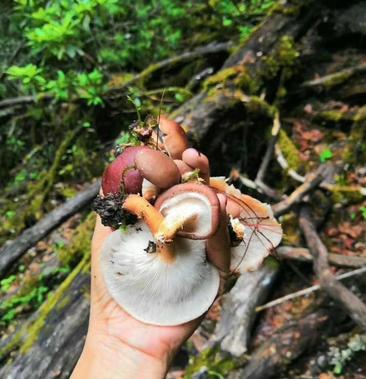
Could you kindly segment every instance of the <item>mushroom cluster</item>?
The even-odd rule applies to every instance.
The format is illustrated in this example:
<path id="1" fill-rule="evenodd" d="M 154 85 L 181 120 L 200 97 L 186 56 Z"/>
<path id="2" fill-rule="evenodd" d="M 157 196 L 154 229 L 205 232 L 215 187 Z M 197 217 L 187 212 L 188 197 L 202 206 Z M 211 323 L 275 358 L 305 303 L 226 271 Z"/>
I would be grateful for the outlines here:
<path id="1" fill-rule="evenodd" d="M 103 224 L 115 229 L 102 246 L 101 262 L 102 272 L 108 291 L 117 303 L 135 318 L 143 322 L 159 325 L 178 325 L 199 317 L 207 311 L 217 296 L 220 285 L 220 278 L 226 277 L 230 272 L 240 273 L 257 269 L 265 258 L 280 242 L 282 235 L 281 225 L 274 219 L 270 207 L 228 185 L 223 177 L 211 177 L 208 158 L 189 146 L 185 132 L 179 124 L 162 116 L 157 128 L 149 130 L 138 128 L 135 132 L 142 142 L 140 146 L 126 147 L 106 169 L 103 176 L 101 195 L 96 199 L 94 207 L 101 217 Z"/>

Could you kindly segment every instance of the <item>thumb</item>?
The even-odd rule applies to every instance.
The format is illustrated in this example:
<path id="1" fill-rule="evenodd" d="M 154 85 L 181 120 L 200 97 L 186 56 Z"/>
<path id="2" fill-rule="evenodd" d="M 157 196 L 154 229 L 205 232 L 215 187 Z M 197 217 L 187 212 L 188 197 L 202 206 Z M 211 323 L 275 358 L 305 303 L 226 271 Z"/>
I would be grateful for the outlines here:
<path id="1" fill-rule="evenodd" d="M 228 216 L 227 218 L 226 207 L 227 199 L 225 195 L 221 194 L 218 194 L 218 198 L 220 203 L 220 221 L 218 229 L 214 235 L 207 241 L 207 252 L 208 260 L 214 265 L 221 271 L 225 273 L 229 273 L 230 267 L 231 252 L 230 239 L 227 224 Z"/>

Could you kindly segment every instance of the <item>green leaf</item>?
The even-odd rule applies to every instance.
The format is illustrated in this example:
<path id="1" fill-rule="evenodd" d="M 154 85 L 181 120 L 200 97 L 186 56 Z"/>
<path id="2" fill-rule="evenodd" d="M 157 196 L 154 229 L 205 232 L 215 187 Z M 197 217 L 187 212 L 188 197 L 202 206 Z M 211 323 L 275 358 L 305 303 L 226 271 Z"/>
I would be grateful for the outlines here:
<path id="1" fill-rule="evenodd" d="M 323 163 L 329 160 L 333 157 L 333 154 L 331 150 L 330 149 L 326 149 L 322 151 L 319 158 L 321 160 L 319 161 Z"/>
<path id="2" fill-rule="evenodd" d="M 362 216 L 365 221 L 366 219 L 366 207 L 364 206 L 360 208 L 360 211 Z"/>
<path id="3" fill-rule="evenodd" d="M 223 23 L 224 26 L 231 26 L 233 24 L 233 20 L 228 18 L 224 18 L 222 23 Z"/>
<path id="4" fill-rule="evenodd" d="M 17 213 L 13 210 L 10 210 L 6 212 L 5 215 L 8 220 L 9 218 L 9 220 L 14 218 L 16 214 Z"/>

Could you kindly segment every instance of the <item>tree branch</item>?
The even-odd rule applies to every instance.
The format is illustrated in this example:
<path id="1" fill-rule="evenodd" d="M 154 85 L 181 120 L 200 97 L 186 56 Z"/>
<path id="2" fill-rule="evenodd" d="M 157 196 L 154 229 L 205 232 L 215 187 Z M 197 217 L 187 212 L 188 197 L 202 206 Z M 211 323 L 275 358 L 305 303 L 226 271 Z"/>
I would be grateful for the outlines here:
<path id="1" fill-rule="evenodd" d="M 12 264 L 20 258 L 27 250 L 44 237 L 64 221 L 85 207 L 98 194 L 100 187 L 100 181 L 97 181 L 81 192 L 73 198 L 58 207 L 51 212 L 34 225 L 23 232 L 14 240 L 0 249 L 0 278 L 10 268 Z"/>
<path id="2" fill-rule="evenodd" d="M 301 230 L 304 234 L 309 250 L 313 257 L 314 261 L 314 270 L 320 281 L 320 285 L 328 294 L 342 305 L 349 315 L 362 329 L 366 330 L 366 305 L 354 294 L 338 281 L 336 277 L 330 272 L 328 261 L 328 253 L 326 248 L 317 233 L 308 207 L 303 207 L 300 212 L 300 216 L 299 221 Z"/>

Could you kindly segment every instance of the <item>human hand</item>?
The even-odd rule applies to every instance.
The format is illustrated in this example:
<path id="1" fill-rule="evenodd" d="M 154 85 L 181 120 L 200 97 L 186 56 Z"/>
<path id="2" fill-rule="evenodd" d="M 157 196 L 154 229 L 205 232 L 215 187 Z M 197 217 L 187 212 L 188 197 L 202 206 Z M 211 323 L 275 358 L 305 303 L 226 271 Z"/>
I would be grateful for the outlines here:
<path id="1" fill-rule="evenodd" d="M 100 256 L 105 239 L 114 231 L 110 228 L 103 226 L 98 215 L 92 243 L 91 309 L 88 333 L 83 352 L 75 369 L 72 376 L 73 379 L 86 378 L 110 379 L 115 378 L 163 378 L 175 353 L 181 345 L 194 331 L 200 323 L 203 317 L 196 319 L 184 324 L 175 326 L 159 326 L 146 324 L 135 319 L 122 309 L 109 294 L 102 276 L 100 265 Z M 230 263 L 230 247 L 227 229 L 226 200 L 225 196 L 218 194 L 221 210 L 220 227 L 207 243 L 207 257 L 224 275 L 228 272 Z M 191 165 L 196 166 L 202 165 L 202 156 L 191 151 Z"/>

